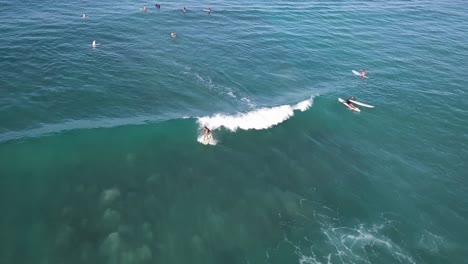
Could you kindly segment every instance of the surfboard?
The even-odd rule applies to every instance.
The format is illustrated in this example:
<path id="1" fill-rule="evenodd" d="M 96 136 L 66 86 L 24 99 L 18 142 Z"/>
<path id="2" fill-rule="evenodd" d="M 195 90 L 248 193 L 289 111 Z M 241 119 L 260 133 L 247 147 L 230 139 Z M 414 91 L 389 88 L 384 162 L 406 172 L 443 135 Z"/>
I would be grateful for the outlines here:
<path id="1" fill-rule="evenodd" d="M 203 140 L 203 144 L 204 144 L 206 145 L 211 143 L 212 141 L 212 136 L 210 133 L 208 136 L 204 136 Z"/>
<path id="2" fill-rule="evenodd" d="M 370 105 L 360 102 L 354 100 L 350 100 L 350 102 L 352 102 L 354 104 L 369 108 L 374 108 L 374 106 Z"/>
<path id="3" fill-rule="evenodd" d="M 352 69 L 352 73 L 358 76 L 361 76 L 361 73 L 357 71 L 353 70 Z M 367 78 L 367 76 L 364 76 L 364 78 Z"/>
<path id="4" fill-rule="evenodd" d="M 213 11 L 208 9 L 204 9 L 202 10 L 209 13 L 213 12 Z"/>
<path id="5" fill-rule="evenodd" d="M 350 107 L 346 102 L 346 101 L 340 98 L 338 98 L 339 103 L 340 102 L 350 109 L 357 112 L 360 112 L 360 109 L 356 107 Z"/>

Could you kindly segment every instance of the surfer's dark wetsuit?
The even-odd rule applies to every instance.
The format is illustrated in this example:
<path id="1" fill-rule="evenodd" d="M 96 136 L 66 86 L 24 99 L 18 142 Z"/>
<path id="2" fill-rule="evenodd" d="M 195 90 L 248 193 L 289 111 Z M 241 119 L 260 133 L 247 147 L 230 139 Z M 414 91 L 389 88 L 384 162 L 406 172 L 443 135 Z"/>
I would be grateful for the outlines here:
<path id="1" fill-rule="evenodd" d="M 355 98 L 354 97 L 350 97 L 350 98 L 346 100 L 346 104 L 351 105 L 349 106 L 354 106 L 350 100 L 354 100 Z"/>

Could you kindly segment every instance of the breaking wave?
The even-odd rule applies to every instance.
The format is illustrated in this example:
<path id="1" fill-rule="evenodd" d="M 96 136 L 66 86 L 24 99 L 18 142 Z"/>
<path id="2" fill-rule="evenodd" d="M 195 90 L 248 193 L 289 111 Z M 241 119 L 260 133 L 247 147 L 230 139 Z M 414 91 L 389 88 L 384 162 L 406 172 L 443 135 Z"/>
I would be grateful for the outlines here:
<path id="1" fill-rule="evenodd" d="M 218 113 L 211 116 L 206 116 L 198 118 L 197 121 L 200 126 L 201 127 L 205 126 L 212 130 L 214 130 L 223 127 L 231 131 L 236 131 L 237 129 L 246 130 L 254 129 L 257 130 L 267 129 L 279 124 L 292 117 L 295 111 L 299 111 L 304 112 L 312 106 L 313 102 L 313 96 L 311 98 L 292 105 L 284 105 L 267 108 L 267 107 L 256 109 L 246 113 L 239 113 L 232 115 Z"/>

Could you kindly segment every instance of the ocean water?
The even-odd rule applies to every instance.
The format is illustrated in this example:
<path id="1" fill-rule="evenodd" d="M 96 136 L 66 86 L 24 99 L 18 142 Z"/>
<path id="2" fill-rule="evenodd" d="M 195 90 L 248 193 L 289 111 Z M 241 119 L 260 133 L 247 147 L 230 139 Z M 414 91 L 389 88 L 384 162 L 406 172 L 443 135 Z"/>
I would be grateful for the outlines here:
<path id="1" fill-rule="evenodd" d="M 77 263 L 123 264 L 176 263 L 468 263 L 468 3 L 464 1 L 263 1 L 163 1 L 159 10 L 149 1 L 28 1 L 24 3 L 0 1 L 0 263 L 72 264 Z M 352 112 L 336 100 L 351 96 L 376 108 L 361 108 L 361 113 Z M 213 144 L 203 145 L 201 128 L 206 125 L 213 130 Z M 361 79 L 350 71 L 367 69 L 368 79 Z M 215 11 L 211 14 L 201 11 L 209 6 Z M 180 12 L 185 5 L 189 12 Z"/>

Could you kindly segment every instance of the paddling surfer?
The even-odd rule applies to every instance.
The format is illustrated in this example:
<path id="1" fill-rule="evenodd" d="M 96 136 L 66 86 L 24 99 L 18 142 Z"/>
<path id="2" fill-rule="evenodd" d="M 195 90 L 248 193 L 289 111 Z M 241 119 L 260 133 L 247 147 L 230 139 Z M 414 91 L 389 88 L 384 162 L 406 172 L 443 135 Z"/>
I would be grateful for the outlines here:
<path id="1" fill-rule="evenodd" d="M 366 78 L 366 74 L 367 74 L 365 69 L 364 68 L 361 72 L 361 78 Z"/>
<path id="2" fill-rule="evenodd" d="M 352 104 L 351 100 L 355 100 L 355 99 L 352 95 L 350 98 L 346 100 L 346 103 L 349 107 L 354 108 L 356 107 Z"/>

